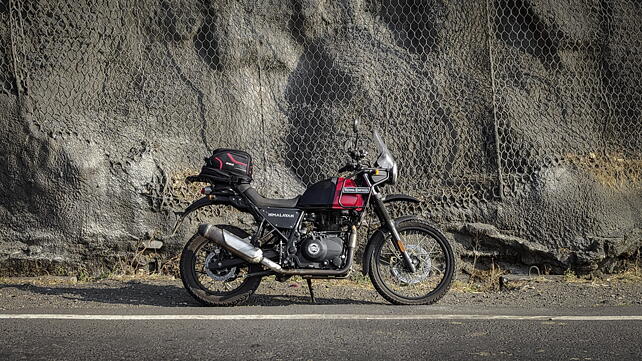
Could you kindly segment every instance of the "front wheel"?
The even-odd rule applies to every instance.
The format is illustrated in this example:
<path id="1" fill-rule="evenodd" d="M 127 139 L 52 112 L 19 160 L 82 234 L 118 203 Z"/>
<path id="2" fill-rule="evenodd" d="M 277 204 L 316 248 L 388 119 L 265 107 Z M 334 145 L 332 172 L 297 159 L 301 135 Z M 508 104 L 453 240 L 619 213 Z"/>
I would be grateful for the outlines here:
<path id="1" fill-rule="evenodd" d="M 451 287 L 455 271 L 455 260 L 451 245 L 440 231 L 425 222 L 417 219 L 400 222 L 396 227 L 411 259 L 415 265 L 416 271 L 411 274 L 406 268 L 403 257 L 394 246 L 389 233 L 374 239 L 366 259 L 369 264 L 369 276 L 375 288 L 385 299 L 394 304 L 413 305 L 432 304 L 441 299 Z"/>

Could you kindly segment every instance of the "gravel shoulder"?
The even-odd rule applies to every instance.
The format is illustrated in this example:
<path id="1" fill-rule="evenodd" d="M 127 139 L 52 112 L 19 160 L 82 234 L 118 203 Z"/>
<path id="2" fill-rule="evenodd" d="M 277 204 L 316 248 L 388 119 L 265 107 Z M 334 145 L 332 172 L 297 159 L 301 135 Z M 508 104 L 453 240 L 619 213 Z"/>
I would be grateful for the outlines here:
<path id="1" fill-rule="evenodd" d="M 180 280 L 165 278 L 104 279 L 96 282 L 16 282 L 9 279 L 0 280 L 0 311 L 15 311 L 40 308 L 73 309 L 160 307 L 189 307 L 200 306 L 183 288 Z M 563 280 L 534 280 L 517 289 L 500 291 L 474 292 L 461 286 L 462 280 L 437 305 L 442 306 L 473 306 L 535 308 L 557 307 L 564 308 L 614 306 L 630 306 L 642 304 L 642 282 L 614 280 L 582 281 L 567 282 Z M 380 297 L 368 281 L 332 280 L 314 280 L 315 293 L 318 304 L 386 304 L 385 300 Z M 265 280 L 246 306 L 283 306 L 310 303 L 306 281 L 293 279 L 282 283 L 269 278 Z"/>

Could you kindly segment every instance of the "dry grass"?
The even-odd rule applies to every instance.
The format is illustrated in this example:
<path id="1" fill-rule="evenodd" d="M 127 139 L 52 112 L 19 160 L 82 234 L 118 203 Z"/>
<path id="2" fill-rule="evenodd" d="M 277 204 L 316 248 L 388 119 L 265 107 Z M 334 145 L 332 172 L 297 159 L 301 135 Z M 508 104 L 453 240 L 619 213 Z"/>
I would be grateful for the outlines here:
<path id="1" fill-rule="evenodd" d="M 185 184 L 185 178 L 189 176 L 199 174 L 200 170 L 198 169 L 187 169 L 185 170 L 176 172 L 172 174 L 165 190 L 169 194 L 183 202 L 191 202 L 200 197 L 200 190 L 204 185 L 201 183 L 197 183 Z"/>
<path id="2" fill-rule="evenodd" d="M 348 287 L 352 287 L 364 289 L 375 289 L 371 282 L 369 276 L 365 275 L 360 271 L 355 271 L 350 274 L 349 278 L 345 279 L 329 280 L 324 280 L 329 284 L 334 284 L 343 286 Z"/>
<path id="3" fill-rule="evenodd" d="M 50 277 L 46 276 L 41 277 L 16 277 L 20 280 L 16 283 L 16 278 L 11 277 L 9 278 L 0 277 L 0 284 L 9 284 L 24 283 L 36 285 L 41 286 L 54 286 L 76 284 L 80 282 L 76 279 L 71 279 L 57 278 L 49 278 Z"/>
<path id="4" fill-rule="evenodd" d="M 469 271 L 463 271 L 469 274 L 468 282 L 454 281 L 452 288 L 453 290 L 461 292 L 470 292 L 477 293 L 481 292 L 500 291 L 500 285 L 499 278 L 507 272 L 501 269 L 502 268 L 495 264 L 494 259 L 491 260 L 491 264 L 489 268 L 485 270 L 478 269 L 477 266 L 481 236 L 479 233 L 472 236 L 473 258 L 472 266 Z"/>
<path id="5" fill-rule="evenodd" d="M 469 277 L 466 285 L 455 282 L 453 285 L 453 289 L 463 292 L 492 292 L 500 290 L 500 285 L 499 278 L 507 272 L 493 262 L 492 262 L 490 267 L 486 270 L 481 270 L 473 268 L 469 273 Z"/>
<path id="6" fill-rule="evenodd" d="M 137 252 L 135 256 L 129 260 L 121 260 L 111 269 L 96 277 L 79 278 L 79 280 L 89 282 L 101 279 L 126 280 L 173 280 L 179 275 L 178 262 L 179 256 L 178 256 L 162 261 L 157 271 L 150 271 L 146 268 L 138 265 L 136 260 L 143 252 Z M 151 258 L 156 254 L 150 254 Z"/>
<path id="7" fill-rule="evenodd" d="M 569 283 L 589 283 L 593 282 L 593 281 L 590 276 L 578 276 L 574 271 L 569 268 L 564 272 L 563 277 L 564 282 Z"/>
<path id="8" fill-rule="evenodd" d="M 109 275 L 106 279 L 112 280 L 125 281 L 139 280 L 140 281 L 168 281 L 177 279 L 173 276 L 164 274 L 144 272 L 138 272 L 140 273 L 125 275 L 121 275 L 115 274 Z"/>
<path id="9" fill-rule="evenodd" d="M 121 280 L 172 280 L 180 275 L 179 266 L 180 254 L 171 258 L 167 258 L 160 254 L 145 247 L 145 241 L 139 240 L 135 252 L 129 255 L 116 257 L 114 263 L 110 266 L 104 266 L 99 269 L 92 269 L 91 272 L 86 269 L 82 269 L 75 274 L 79 282 L 84 283 L 89 283 L 104 279 Z M 149 262 L 155 262 L 154 270 L 150 270 Z"/>
<path id="10" fill-rule="evenodd" d="M 609 276 L 606 280 L 610 282 L 612 281 L 628 283 L 637 283 L 642 282 L 642 259 L 639 249 L 635 259 L 626 261 L 624 269 L 622 272 Z"/>
<path id="11" fill-rule="evenodd" d="M 480 293 L 484 292 L 480 284 L 468 281 L 465 282 L 460 280 L 455 280 L 452 285 L 451 287 L 451 291 L 463 293 Z"/>
<path id="12" fill-rule="evenodd" d="M 577 166 L 594 175 L 597 180 L 603 185 L 614 188 L 618 188 L 625 185 L 629 185 L 635 188 L 642 188 L 642 159 L 628 159 L 623 154 L 613 153 L 602 155 L 590 152 L 586 155 L 570 154 L 566 154 L 564 158 L 568 162 Z"/>
<path id="13" fill-rule="evenodd" d="M 637 270 L 627 270 L 621 273 L 613 275 L 608 278 L 607 277 L 607 281 L 617 281 L 627 283 L 635 283 L 642 282 L 642 274 L 639 269 Z"/>
<path id="14" fill-rule="evenodd" d="M 313 279 L 313 283 L 316 288 L 318 286 L 339 287 L 372 290 L 374 289 L 368 276 L 364 276 L 361 272 L 354 271 L 348 278 L 336 279 Z M 285 284 L 295 284 L 301 287 L 307 288 L 307 281 L 299 276 L 294 276 L 286 281 Z M 266 277 L 263 282 L 276 282 L 273 277 Z"/>

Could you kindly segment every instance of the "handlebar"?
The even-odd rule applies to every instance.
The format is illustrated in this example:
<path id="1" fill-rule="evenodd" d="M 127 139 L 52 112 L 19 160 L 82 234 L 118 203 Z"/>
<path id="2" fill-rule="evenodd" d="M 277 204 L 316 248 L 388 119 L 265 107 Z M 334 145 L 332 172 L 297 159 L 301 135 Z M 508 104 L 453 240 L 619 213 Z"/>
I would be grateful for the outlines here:
<path id="1" fill-rule="evenodd" d="M 351 159 L 358 162 L 366 157 L 368 153 L 365 151 L 363 150 L 356 149 L 348 151 L 351 158 Z"/>
<path id="2" fill-rule="evenodd" d="M 364 166 L 361 162 L 367 155 L 367 151 L 357 149 L 353 149 L 348 152 L 350 157 L 350 159 L 347 164 L 338 170 L 339 173 L 355 171 L 362 170 Z"/>

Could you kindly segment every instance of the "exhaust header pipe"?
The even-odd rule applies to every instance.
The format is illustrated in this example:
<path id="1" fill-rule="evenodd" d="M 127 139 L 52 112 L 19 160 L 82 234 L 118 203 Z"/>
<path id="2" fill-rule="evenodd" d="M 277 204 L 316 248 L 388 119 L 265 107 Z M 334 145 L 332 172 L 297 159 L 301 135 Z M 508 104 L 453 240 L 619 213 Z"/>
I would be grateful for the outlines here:
<path id="1" fill-rule="evenodd" d="M 259 263 L 278 274 L 309 276 L 342 276 L 348 273 L 352 264 L 354 253 L 356 246 L 356 226 L 352 227 L 348 243 L 348 253 L 345 265 L 340 269 L 332 270 L 310 269 L 290 269 L 284 270 L 280 265 L 265 257 L 261 249 L 253 246 L 249 242 L 249 238 L 243 239 L 226 230 L 219 227 L 207 224 L 201 224 L 198 229 L 198 233 L 202 236 L 212 241 L 246 261 L 250 263 Z"/>

